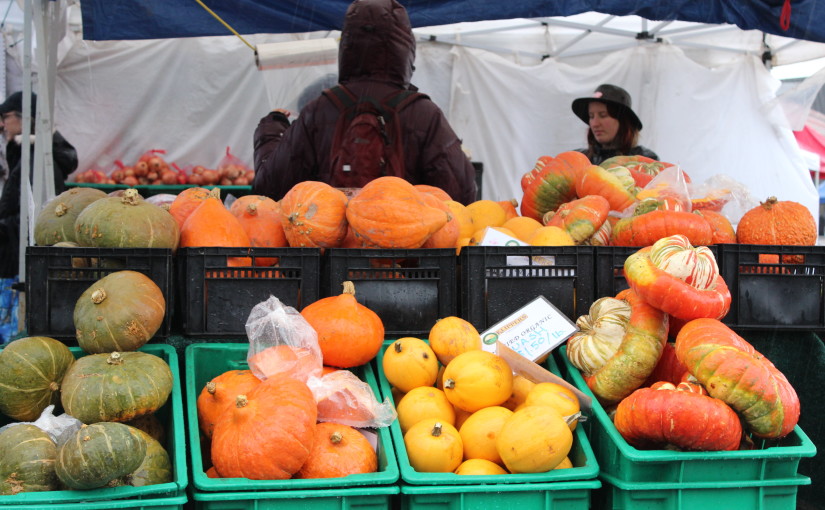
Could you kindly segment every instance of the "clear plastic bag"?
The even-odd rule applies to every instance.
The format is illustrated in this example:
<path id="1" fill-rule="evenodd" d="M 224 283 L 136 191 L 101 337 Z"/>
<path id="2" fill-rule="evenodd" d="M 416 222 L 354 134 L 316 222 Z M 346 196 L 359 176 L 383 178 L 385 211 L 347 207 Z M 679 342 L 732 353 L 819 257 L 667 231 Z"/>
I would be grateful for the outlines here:
<path id="1" fill-rule="evenodd" d="M 267 300 L 254 306 L 245 325 L 247 335 L 250 343 L 247 358 L 250 369 L 254 375 L 263 380 L 278 374 L 283 374 L 305 382 L 311 377 L 319 377 L 322 372 L 322 356 L 316 332 L 295 308 L 285 305 L 276 297 L 272 296 Z"/>
<path id="2" fill-rule="evenodd" d="M 729 219 L 732 225 L 736 225 L 745 212 L 759 205 L 759 201 L 752 196 L 747 186 L 726 175 L 718 174 L 710 177 L 700 184 L 690 186 L 690 194 L 694 207 L 698 209 L 707 209 L 720 212 Z"/>
<path id="3" fill-rule="evenodd" d="M 377 428 L 389 426 L 397 417 L 396 410 L 388 398 L 382 402 L 378 402 L 370 386 L 348 370 L 336 370 L 319 377 L 309 378 L 308 385 L 312 391 L 318 406 L 318 421 L 339 423 L 358 428 Z"/>
<path id="4" fill-rule="evenodd" d="M 643 188 L 637 192 L 635 203 L 620 213 L 620 217 L 627 217 L 638 213 L 639 206 L 654 209 L 678 210 L 690 212 L 692 208 L 688 184 L 685 174 L 677 164 L 664 169 L 658 174 Z"/>
<path id="5" fill-rule="evenodd" d="M 53 404 L 46 407 L 42 412 L 39 418 L 33 422 L 16 422 L 0 427 L 0 431 L 4 430 L 10 427 L 26 423 L 34 425 L 49 434 L 49 435 L 58 447 L 75 434 L 80 429 L 83 424 L 81 421 L 65 413 L 55 416 L 53 413 L 55 406 Z"/>

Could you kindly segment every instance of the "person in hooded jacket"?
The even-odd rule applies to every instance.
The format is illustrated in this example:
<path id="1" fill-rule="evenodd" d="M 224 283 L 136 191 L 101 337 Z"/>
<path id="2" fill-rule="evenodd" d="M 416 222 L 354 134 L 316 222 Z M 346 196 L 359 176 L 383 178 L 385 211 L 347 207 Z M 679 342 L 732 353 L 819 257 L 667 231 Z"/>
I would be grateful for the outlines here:
<path id="1" fill-rule="evenodd" d="M 383 98 L 403 89 L 417 90 L 410 83 L 413 72 L 416 46 L 407 12 L 396 0 L 356 0 L 347 9 L 339 48 L 338 81 L 358 97 Z M 277 108 L 260 120 L 254 134 L 254 154 L 255 176 L 252 192 L 279 200 L 297 183 L 310 180 L 331 183 L 331 148 L 340 111 L 330 98 L 322 94 L 304 107 L 295 121 L 290 125 L 289 112 Z M 404 178 L 413 184 L 426 184 L 441 188 L 455 200 L 467 205 L 476 199 L 475 169 L 461 148 L 461 142 L 438 106 L 425 96 L 410 103 L 397 114 L 404 151 Z"/>
<path id="2" fill-rule="evenodd" d="M 6 155 L 9 171 L 7 180 L 0 196 L 0 278 L 15 278 L 19 272 L 19 241 L 22 162 L 22 92 L 15 92 L 8 97 L 0 107 L 1 126 L 7 142 Z M 77 151 L 57 130 L 53 134 L 52 152 L 53 160 L 55 193 L 59 194 L 65 190 L 65 178 L 78 167 Z M 36 94 L 31 95 L 32 125 L 31 164 L 34 160 L 34 121 L 36 110 Z M 32 168 L 27 173 L 31 183 L 32 175 Z"/>

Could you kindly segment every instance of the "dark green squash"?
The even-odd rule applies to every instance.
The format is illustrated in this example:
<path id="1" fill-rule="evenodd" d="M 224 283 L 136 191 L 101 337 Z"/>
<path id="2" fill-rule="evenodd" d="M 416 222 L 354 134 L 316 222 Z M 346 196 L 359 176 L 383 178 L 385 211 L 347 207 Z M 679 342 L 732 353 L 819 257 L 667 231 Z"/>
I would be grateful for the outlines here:
<path id="1" fill-rule="evenodd" d="M 173 383 L 171 370 L 166 362 L 157 356 L 142 352 L 115 352 L 108 354 L 96 354 L 82 357 L 74 363 L 64 378 L 61 399 L 65 411 L 86 424 L 104 421 L 125 422 L 144 415 L 153 413 L 166 402 L 171 392 Z"/>
<path id="2" fill-rule="evenodd" d="M 149 435 L 138 429 L 136 429 L 147 444 L 146 454 L 142 463 L 136 470 L 125 476 L 123 480 L 124 484 L 136 487 L 172 482 L 172 465 L 168 453 L 160 443 Z"/>
<path id="3" fill-rule="evenodd" d="M 146 433 L 154 439 L 164 445 L 166 435 L 164 427 L 155 413 L 152 414 L 147 414 L 129 421 L 125 423 Z"/>
<path id="4" fill-rule="evenodd" d="M 78 343 L 83 350 L 92 354 L 105 353 L 115 351 L 133 351 L 138 349 L 150 340 L 162 325 L 166 310 L 166 304 L 162 291 L 149 277 L 139 272 L 126 270 L 112 273 L 102 278 L 90 286 L 77 300 L 73 315 Z"/>
<path id="5" fill-rule="evenodd" d="M 17 424 L 0 432 L 0 495 L 13 495 L 22 492 L 35 492 L 56 490 L 58 486 L 58 480 L 55 471 L 55 462 L 57 454 L 56 445 L 49 435 L 38 427 L 30 424 Z"/>
<path id="6" fill-rule="evenodd" d="M 180 233 L 178 223 L 169 212 L 158 206 L 143 200 L 135 189 L 131 188 L 124 191 L 121 197 L 109 197 L 98 200 L 86 207 L 76 219 L 74 228 L 77 243 L 83 246 L 91 247 L 130 248 L 167 248 L 176 250 L 179 243 Z"/>
<path id="7" fill-rule="evenodd" d="M 133 472 L 140 466 L 146 455 L 147 445 L 137 429 L 120 423 L 103 422 L 90 425 L 85 425 L 59 448 L 55 468 L 58 478 L 71 489 L 91 489 L 105 486 L 111 481 Z"/>
<path id="8" fill-rule="evenodd" d="M 0 411 L 11 418 L 21 421 L 35 421 L 49 404 L 58 404 L 60 400 L 59 390 L 65 374 L 75 359 L 66 345 L 50 337 L 27 337 L 10 342 L 0 353 Z"/>
<path id="9" fill-rule="evenodd" d="M 36 218 L 34 226 L 34 241 L 37 246 L 50 246 L 62 241 L 76 241 L 75 222 L 80 213 L 90 204 L 100 199 L 108 197 L 106 193 L 96 188 L 72 188 L 65 191 L 44 205 Z"/>

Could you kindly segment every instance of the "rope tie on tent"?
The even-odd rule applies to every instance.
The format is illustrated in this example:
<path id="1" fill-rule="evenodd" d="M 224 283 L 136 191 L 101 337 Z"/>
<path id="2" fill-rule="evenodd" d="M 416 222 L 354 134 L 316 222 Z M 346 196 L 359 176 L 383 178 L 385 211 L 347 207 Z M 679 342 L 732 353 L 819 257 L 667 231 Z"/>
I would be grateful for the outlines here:
<path id="1" fill-rule="evenodd" d="M 254 51 L 257 49 L 248 42 L 235 30 L 226 22 L 218 15 L 203 3 L 202 0 L 195 0 L 199 5 L 203 7 L 206 11 L 214 17 L 229 30 L 235 35 L 245 44 Z"/>
<path id="2" fill-rule="evenodd" d="M 787 31 L 790 27 L 791 5 L 790 0 L 785 0 L 781 11 L 780 20 L 780 26 L 783 30 Z"/>

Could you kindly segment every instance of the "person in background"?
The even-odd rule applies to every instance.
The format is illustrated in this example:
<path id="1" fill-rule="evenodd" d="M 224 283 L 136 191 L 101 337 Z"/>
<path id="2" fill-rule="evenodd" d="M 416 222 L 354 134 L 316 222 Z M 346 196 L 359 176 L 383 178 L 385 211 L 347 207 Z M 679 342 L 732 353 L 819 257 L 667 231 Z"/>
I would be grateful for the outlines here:
<path id="1" fill-rule="evenodd" d="M 14 292 L 16 300 L 17 293 L 10 289 L 12 282 L 17 279 L 19 271 L 19 242 L 22 163 L 22 104 L 23 96 L 21 92 L 15 92 L 10 95 L 0 107 L 0 128 L 7 142 L 6 157 L 9 169 L 6 182 L 0 195 L 0 290 L 3 294 L 0 298 L 0 337 L 3 337 L 3 325 L 14 319 L 11 306 L 16 309 L 16 303 L 9 299 L 7 292 Z M 76 149 L 56 130 L 53 134 L 53 153 L 55 193 L 59 194 L 65 190 L 64 182 L 67 176 L 77 168 L 78 162 Z M 31 101 L 32 120 L 31 139 L 31 165 L 34 159 L 34 122 L 36 111 L 36 95 L 32 94 Z M 26 173 L 31 183 L 32 177 L 31 167 Z M 0 338 L 5 342 L 10 338 Z"/>
<path id="2" fill-rule="evenodd" d="M 343 26 L 338 59 L 338 81 L 359 98 L 384 98 L 404 89 L 417 90 L 410 83 L 414 68 L 416 43 L 406 9 L 395 0 L 357 0 L 348 7 Z M 288 110 L 276 109 L 261 119 L 253 136 L 255 175 L 252 192 L 279 200 L 298 182 L 312 180 L 333 183 L 331 148 L 340 110 L 327 95 L 322 94 L 306 105 L 290 126 Z M 425 184 L 440 187 L 455 200 L 467 205 L 476 199 L 475 170 L 462 149 L 460 140 L 437 105 L 424 96 L 408 104 L 397 115 L 401 130 L 401 141 L 403 149 L 404 178 L 413 184 Z"/>
<path id="3" fill-rule="evenodd" d="M 592 96 L 575 99 L 572 104 L 572 111 L 589 126 L 587 137 L 588 147 L 575 150 L 586 155 L 593 165 L 597 165 L 612 157 L 622 155 L 630 156 L 637 155 L 659 160 L 658 155 L 649 149 L 638 144 L 639 134 L 643 127 L 641 121 L 631 108 L 631 96 L 623 88 L 610 84 L 602 84 L 595 91 Z"/>

